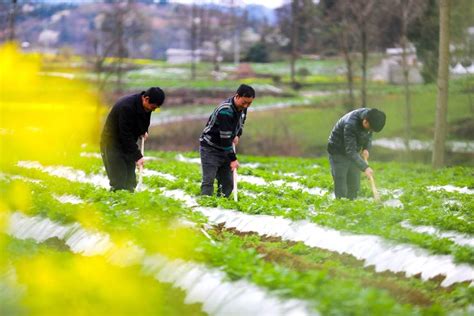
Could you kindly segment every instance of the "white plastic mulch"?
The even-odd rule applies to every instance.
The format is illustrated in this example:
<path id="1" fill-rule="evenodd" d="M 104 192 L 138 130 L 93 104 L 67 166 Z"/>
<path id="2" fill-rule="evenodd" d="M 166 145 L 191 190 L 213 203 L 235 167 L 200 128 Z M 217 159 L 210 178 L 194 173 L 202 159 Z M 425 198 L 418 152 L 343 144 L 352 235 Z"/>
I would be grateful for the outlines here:
<path id="1" fill-rule="evenodd" d="M 423 249 L 410 245 L 393 243 L 377 236 L 369 235 L 358 235 L 323 227 L 307 221 L 293 221 L 279 216 L 259 215 L 251 215 L 239 212 L 217 208 L 199 207 L 194 198 L 180 190 L 166 191 L 162 194 L 169 197 L 182 200 L 186 206 L 191 207 L 205 215 L 212 224 L 223 224 L 227 228 L 233 228 L 241 232 L 253 232 L 263 236 L 279 237 L 284 240 L 299 241 L 311 247 L 315 247 L 343 254 L 349 254 L 360 260 L 364 260 L 366 266 L 374 266 L 377 272 L 390 271 L 397 273 L 404 272 L 408 277 L 420 274 L 424 281 L 440 275 L 446 276 L 441 285 L 446 287 L 459 282 L 474 281 L 474 270 L 469 264 L 455 264 L 451 255 L 433 255 Z"/>
<path id="2" fill-rule="evenodd" d="M 28 217 L 18 212 L 10 215 L 7 233 L 18 239 L 33 239 L 39 243 L 55 237 L 65 242 L 72 252 L 87 256 L 104 255 L 110 263 L 122 266 L 140 264 L 146 274 L 154 276 L 158 281 L 167 283 L 186 292 L 185 304 L 202 303 L 202 310 L 211 315 L 305 315 L 316 315 L 305 301 L 294 299 L 284 300 L 262 288 L 254 285 L 245 280 L 234 282 L 227 281 L 225 272 L 215 269 L 211 269 L 202 264 L 180 260 L 171 260 L 159 254 L 147 256 L 144 250 L 130 242 L 122 246 L 118 246 L 111 242 L 110 237 L 106 234 L 84 230 L 78 223 L 65 226 L 40 217 Z"/>
<path id="3" fill-rule="evenodd" d="M 420 273 L 423 280 L 427 280 L 438 275 L 444 275 L 445 278 L 441 285 L 448 286 L 454 283 L 474 280 L 474 269 L 468 264 L 455 264 L 452 257 L 448 255 L 431 255 L 426 250 L 408 245 L 394 244 L 377 236 L 367 235 L 356 235 L 322 227 L 306 221 L 300 221 L 294 222 L 286 218 L 263 215 L 250 215 L 234 211 L 215 208 L 198 207 L 196 200 L 181 190 L 165 191 L 163 195 L 179 200 L 184 201 L 186 206 L 191 207 L 207 216 L 210 222 L 214 224 L 223 224 L 228 228 L 234 228 L 243 232 L 254 232 L 262 235 L 279 237 L 286 240 L 301 241 L 310 246 L 352 255 L 357 258 L 365 261 L 366 266 L 375 266 L 376 271 L 381 272 L 387 270 L 394 272 L 404 272 L 408 277 Z M 69 174 L 72 168 L 62 167 L 54 167 Z M 58 170 L 40 166 L 46 171 L 56 174 Z M 79 177 L 72 177 L 73 181 L 92 182 Z M 29 167 L 33 166 L 38 167 L 37 163 L 20 164 Z"/>
<path id="4" fill-rule="evenodd" d="M 39 162 L 31 161 L 20 161 L 16 164 L 20 167 L 31 169 L 37 169 L 41 171 L 50 175 L 66 179 L 70 181 L 84 183 L 92 184 L 92 185 L 107 189 L 110 188 L 109 182 L 108 178 L 104 175 L 98 174 L 86 174 L 84 171 L 75 169 L 70 167 L 60 166 L 42 166 Z M 177 179 L 175 176 L 168 174 L 145 168 L 143 171 L 143 176 L 146 177 L 157 176 L 165 179 L 171 181 L 176 181 Z"/>
<path id="5" fill-rule="evenodd" d="M 458 187 L 451 185 L 447 185 L 443 186 L 430 186 L 426 188 L 430 191 L 444 191 L 452 193 L 453 192 L 465 194 L 474 194 L 474 189 L 470 189 L 466 187 Z"/>
<path id="6" fill-rule="evenodd" d="M 402 227 L 409 229 L 416 232 L 423 233 L 431 235 L 442 238 L 446 238 L 450 240 L 459 245 L 464 246 L 474 247 L 474 238 L 468 235 L 452 231 L 443 231 L 437 228 L 430 226 L 424 226 L 426 225 L 418 226 L 412 225 L 406 221 L 402 222 Z"/>
<path id="7" fill-rule="evenodd" d="M 105 188 L 109 188 L 109 181 L 105 175 L 98 175 L 94 174 L 90 175 L 86 174 L 84 171 L 75 169 L 70 167 L 60 166 L 42 166 L 39 162 L 33 161 L 18 161 L 17 166 L 29 169 L 37 169 L 50 175 L 55 176 L 66 179 L 70 181 L 84 183 L 88 183 L 100 187 Z"/>
<path id="8" fill-rule="evenodd" d="M 389 149 L 396 150 L 408 150 L 404 139 L 396 137 L 398 138 L 385 138 L 377 139 L 372 142 L 372 145 Z M 465 153 L 474 153 L 474 141 L 447 141 L 446 144 L 447 149 L 452 152 Z M 413 139 L 409 141 L 409 146 L 411 150 L 423 151 L 421 150 L 431 151 L 433 148 L 433 141 L 425 141 Z"/>
<path id="9" fill-rule="evenodd" d="M 79 197 L 72 195 L 65 194 L 63 195 L 59 195 L 53 194 L 53 197 L 60 202 L 64 204 L 72 204 L 76 205 L 77 204 L 81 204 L 85 202 Z"/>

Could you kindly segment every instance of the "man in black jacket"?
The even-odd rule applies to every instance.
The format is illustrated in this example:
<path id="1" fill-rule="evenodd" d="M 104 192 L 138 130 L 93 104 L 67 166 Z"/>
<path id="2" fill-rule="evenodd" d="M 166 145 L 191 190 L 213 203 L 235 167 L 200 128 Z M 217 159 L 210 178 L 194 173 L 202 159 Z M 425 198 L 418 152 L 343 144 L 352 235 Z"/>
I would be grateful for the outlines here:
<path id="1" fill-rule="evenodd" d="M 108 116 L 101 136 L 101 154 L 112 191 L 121 190 L 127 190 L 133 192 L 137 184 L 136 180 L 135 167 L 143 167 L 144 163 L 144 159 L 138 147 L 137 142 L 140 137 L 147 138 L 150 121 L 151 113 L 161 106 L 165 100 L 165 95 L 162 89 L 158 87 L 151 87 L 147 91 L 122 97 L 113 107 Z"/>
<path id="2" fill-rule="evenodd" d="M 372 131 L 379 132 L 384 128 L 386 118 L 385 113 L 376 109 L 365 108 L 361 108 L 348 113 L 341 118 L 335 125 L 330 135 L 327 148 L 334 182 L 334 189 L 336 198 L 343 198 L 356 199 L 360 184 L 360 171 L 362 171 L 369 177 L 373 175 L 373 171 L 366 162 L 369 157 L 369 150 L 371 146 Z"/>
<path id="3" fill-rule="evenodd" d="M 201 194 L 212 196 L 214 191 L 214 181 L 217 177 L 218 185 L 218 195 L 229 196 L 233 189 L 233 176 L 232 171 L 238 168 L 239 164 L 233 146 L 238 144 L 247 115 L 247 109 L 251 104 L 255 97 L 255 92 L 253 88 L 247 85 L 242 84 L 237 90 L 234 96 L 226 100 L 213 111 L 200 137 L 200 150 L 202 170 L 202 175 Z"/>

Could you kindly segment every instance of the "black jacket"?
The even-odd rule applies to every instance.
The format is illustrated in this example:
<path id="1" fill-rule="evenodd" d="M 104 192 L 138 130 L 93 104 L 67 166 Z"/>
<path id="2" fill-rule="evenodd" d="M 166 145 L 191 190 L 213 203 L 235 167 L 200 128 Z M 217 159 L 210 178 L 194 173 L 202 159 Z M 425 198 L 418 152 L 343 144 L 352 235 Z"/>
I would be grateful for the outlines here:
<path id="1" fill-rule="evenodd" d="M 233 97 L 226 100 L 213 111 L 201 135 L 200 140 L 202 146 L 210 146 L 226 152 L 231 162 L 238 159 L 237 158 L 232 146 L 233 139 L 237 136 L 241 137 L 247 114 L 247 108 L 240 112 L 237 109 L 233 101 Z"/>
<path id="2" fill-rule="evenodd" d="M 360 151 L 364 149 L 370 149 L 371 145 L 372 133 L 364 129 L 362 125 L 362 122 L 365 117 L 369 109 L 367 108 L 361 108 L 348 113 L 341 118 L 339 120 L 335 125 L 329 137 L 327 149 L 330 154 L 335 154 L 344 155 L 355 162 L 362 172 L 368 167 L 367 163 L 360 157 Z"/>
<path id="3" fill-rule="evenodd" d="M 102 132 L 101 141 L 101 146 L 111 146 L 123 154 L 125 159 L 131 161 L 138 161 L 142 156 L 137 144 L 138 138 L 149 130 L 151 112 L 146 112 L 143 107 L 141 98 L 142 94 L 135 94 L 122 97 L 113 107 L 108 116 Z"/>

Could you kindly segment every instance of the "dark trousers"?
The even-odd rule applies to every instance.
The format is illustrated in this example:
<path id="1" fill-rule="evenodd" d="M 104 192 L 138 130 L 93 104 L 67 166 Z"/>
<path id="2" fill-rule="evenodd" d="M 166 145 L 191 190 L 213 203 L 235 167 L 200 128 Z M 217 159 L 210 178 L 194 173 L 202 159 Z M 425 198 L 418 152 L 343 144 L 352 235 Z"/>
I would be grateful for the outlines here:
<path id="1" fill-rule="evenodd" d="M 334 182 L 334 190 L 336 198 L 347 198 L 352 200 L 356 198 L 359 190 L 360 184 L 360 171 L 356 164 L 350 159 L 343 155 L 333 155 L 329 154 L 329 159 L 331 167 L 331 171 Z"/>
<path id="2" fill-rule="evenodd" d="M 111 191 L 122 190 L 127 190 L 133 192 L 137 184 L 136 179 L 135 166 L 135 162 L 131 161 L 125 159 L 123 154 L 117 149 L 112 146 L 105 145 L 101 145 L 101 154 L 108 178 L 109 178 L 109 183 L 111 187 Z"/>
<path id="3" fill-rule="evenodd" d="M 200 148 L 201 163 L 202 169 L 202 175 L 201 194 L 204 195 L 212 196 L 214 191 L 214 180 L 217 179 L 218 187 L 217 196 L 229 197 L 233 189 L 233 175 L 230 166 L 230 160 L 225 152 L 211 147 L 201 145 Z"/>

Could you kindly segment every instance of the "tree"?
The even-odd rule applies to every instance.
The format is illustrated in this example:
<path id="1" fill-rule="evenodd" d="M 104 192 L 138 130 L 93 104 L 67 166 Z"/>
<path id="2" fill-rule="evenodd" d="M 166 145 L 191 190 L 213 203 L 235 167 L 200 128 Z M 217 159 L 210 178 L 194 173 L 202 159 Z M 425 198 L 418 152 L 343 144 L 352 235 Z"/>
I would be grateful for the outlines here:
<path id="1" fill-rule="evenodd" d="M 362 73 L 361 90 L 361 106 L 363 107 L 367 106 L 367 72 L 368 64 L 369 44 L 371 33 L 375 32 L 374 23 L 375 12 L 376 6 L 380 0 L 353 0 L 348 2 L 351 16 L 352 15 L 356 28 L 359 33 L 359 47 L 361 55 L 361 69 Z M 382 11 L 377 11 L 379 15 Z"/>
<path id="2" fill-rule="evenodd" d="M 345 106 L 347 113 L 355 108 L 354 84 L 353 65 L 353 58 L 354 38 L 352 34 L 353 25 L 350 20 L 349 15 L 349 2 L 343 1 L 326 0 L 321 2 L 323 13 L 323 28 L 325 28 L 330 38 L 335 37 L 336 39 L 337 47 L 343 54 L 346 66 L 346 76 L 348 93 L 348 97 Z"/>
<path id="3" fill-rule="evenodd" d="M 191 39 L 190 37 L 191 43 L 191 80 L 195 80 L 196 76 L 196 55 L 198 30 L 198 26 L 200 22 L 200 20 L 198 16 L 198 10 L 197 6 L 195 2 L 193 2 L 191 12 Z"/>
<path id="4" fill-rule="evenodd" d="M 299 17 L 299 0 L 291 0 L 291 28 L 290 41 L 291 45 L 290 64 L 290 70 L 291 82 L 294 87 L 296 85 L 295 74 L 295 67 L 296 61 L 298 57 L 298 35 L 299 27 L 298 29 Z"/>
<path id="5" fill-rule="evenodd" d="M 396 0 L 394 3 L 394 12 L 400 17 L 400 45 L 402 49 L 402 70 L 404 86 L 405 104 L 405 143 L 407 150 L 409 160 L 411 160 L 411 152 L 409 143 L 411 138 L 411 131 L 412 127 L 411 121 L 412 117 L 411 112 L 411 101 L 410 90 L 409 75 L 410 67 L 407 61 L 408 35 L 408 27 L 414 20 L 420 16 L 424 9 L 426 3 L 422 0 Z"/>
<path id="6" fill-rule="evenodd" d="M 432 164 L 434 168 L 441 168 L 444 164 L 445 141 L 447 126 L 448 89 L 449 69 L 449 51 L 450 29 L 450 16 L 451 0 L 439 0 L 440 23 L 439 36 L 438 90 L 436 112 L 436 119 L 434 137 L 434 145 L 432 159 Z"/>
<path id="7" fill-rule="evenodd" d="M 9 41 L 13 41 L 15 38 L 15 23 L 17 12 L 17 0 L 11 0 L 11 6 L 9 14 L 9 26 L 8 24 L 9 31 L 9 35 L 8 37 Z"/>
<path id="8" fill-rule="evenodd" d="M 461 65 L 466 73 L 470 76 L 474 75 L 469 69 L 473 64 L 474 60 L 474 34 L 470 34 L 469 31 L 473 24 L 474 18 L 474 10 L 472 4 L 472 0 L 457 0 L 452 3 L 451 14 L 450 37 L 451 51 L 451 65 L 456 66 Z M 464 91 L 467 93 L 471 114 L 474 114 L 474 102 L 473 98 L 474 88 L 474 82 L 471 80 L 464 80 Z"/>
<path id="9" fill-rule="evenodd" d="M 269 62 L 269 56 L 268 51 L 266 45 L 264 41 L 259 42 L 261 43 L 254 44 L 248 51 L 245 60 L 248 62 L 266 63 Z"/>
<path id="10" fill-rule="evenodd" d="M 283 47 L 283 50 L 290 55 L 290 70 L 291 82 L 293 86 L 298 86 L 295 77 L 296 73 L 295 66 L 300 54 L 306 51 L 312 52 L 315 45 L 317 27 L 315 16 L 317 16 L 317 5 L 311 0 L 291 0 L 290 3 L 277 9 L 277 16 L 279 23 L 279 27 L 281 34 L 289 40 Z"/>
<path id="11" fill-rule="evenodd" d="M 192 46 L 195 49 L 199 48 L 204 49 L 203 53 L 211 52 L 212 56 L 213 70 L 217 73 L 220 69 L 220 64 L 222 60 L 222 39 L 228 37 L 232 37 L 232 46 L 234 46 L 235 39 L 233 27 L 235 22 L 231 17 L 231 15 L 224 12 L 219 8 L 208 8 L 200 6 L 192 10 L 198 10 L 198 13 L 194 13 L 195 16 L 199 16 L 195 19 L 194 34 L 196 38 Z M 235 60 L 235 50 L 234 52 L 234 62 Z"/>
<path id="12" fill-rule="evenodd" d="M 361 107 L 367 106 L 367 84 L 368 68 L 369 46 L 374 43 L 381 43 L 385 41 L 378 39 L 376 35 L 381 33 L 386 27 L 389 10 L 387 4 L 379 0 L 322 0 L 320 2 L 323 9 L 323 15 L 327 19 L 326 26 L 330 23 L 330 28 L 337 39 L 337 48 L 343 53 L 346 63 L 346 72 L 349 94 L 349 100 L 346 106 L 349 110 L 354 106 L 353 83 L 353 56 L 352 52 L 353 48 L 357 47 L 360 53 L 361 59 L 360 65 L 361 69 Z"/>
<path id="13" fill-rule="evenodd" d="M 408 33 L 408 36 L 415 44 L 418 56 L 423 63 L 423 67 L 421 73 L 426 84 L 427 83 L 435 82 L 436 77 L 436 71 L 438 67 L 439 18 L 438 17 L 439 14 L 438 9 L 437 0 L 427 0 L 427 4 L 423 13 L 413 24 Z"/>
<path id="14" fill-rule="evenodd" d="M 145 32 L 148 28 L 147 24 L 147 20 L 141 13 L 132 0 L 125 2 L 114 2 L 102 4 L 102 11 L 97 15 L 91 27 L 91 31 L 89 35 L 89 40 L 93 55 L 92 60 L 93 68 L 96 74 L 99 91 L 103 90 L 111 74 L 114 73 L 116 77 L 115 86 L 115 90 L 119 92 L 123 89 L 123 82 L 124 62 L 125 58 L 129 56 L 131 50 L 128 48 L 139 46 L 135 44 L 138 38 L 145 38 L 149 33 Z M 109 64 L 108 60 L 112 60 Z"/>
<path id="15" fill-rule="evenodd" d="M 233 32 L 233 36 L 234 58 L 234 64 L 237 65 L 240 63 L 240 26 L 238 12 L 237 2 L 233 0 L 231 0 L 232 16 Z"/>

